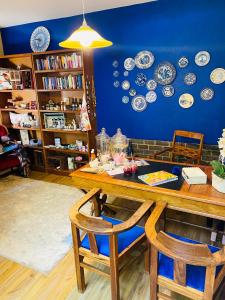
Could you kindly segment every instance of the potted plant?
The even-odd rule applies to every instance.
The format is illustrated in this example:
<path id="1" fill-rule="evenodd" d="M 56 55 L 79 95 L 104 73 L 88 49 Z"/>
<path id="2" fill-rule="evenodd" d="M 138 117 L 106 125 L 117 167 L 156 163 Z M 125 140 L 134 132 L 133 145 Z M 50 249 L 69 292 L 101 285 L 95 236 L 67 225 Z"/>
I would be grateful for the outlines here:
<path id="1" fill-rule="evenodd" d="M 212 186 L 217 190 L 220 192 L 225 193 L 225 129 L 223 129 L 223 133 L 221 138 L 219 139 L 218 144 L 220 151 L 220 156 L 218 161 L 212 161 L 211 164 L 213 168 L 212 175 Z"/>

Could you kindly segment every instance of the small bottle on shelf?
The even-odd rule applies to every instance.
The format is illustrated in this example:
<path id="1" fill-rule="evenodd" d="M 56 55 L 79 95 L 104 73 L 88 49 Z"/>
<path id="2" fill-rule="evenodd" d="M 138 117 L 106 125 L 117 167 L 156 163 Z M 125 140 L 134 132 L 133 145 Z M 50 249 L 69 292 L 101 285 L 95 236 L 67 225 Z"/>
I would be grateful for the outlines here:
<path id="1" fill-rule="evenodd" d="M 90 161 L 94 161 L 96 158 L 95 150 L 93 148 L 91 151 Z"/>

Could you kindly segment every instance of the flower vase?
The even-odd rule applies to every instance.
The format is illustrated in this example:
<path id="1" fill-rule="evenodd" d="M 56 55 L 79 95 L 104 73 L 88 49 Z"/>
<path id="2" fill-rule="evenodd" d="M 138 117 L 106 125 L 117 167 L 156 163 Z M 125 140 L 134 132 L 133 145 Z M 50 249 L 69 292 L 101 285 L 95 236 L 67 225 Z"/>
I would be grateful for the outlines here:
<path id="1" fill-rule="evenodd" d="M 218 176 L 213 172 L 212 173 L 212 186 L 218 191 L 222 193 L 225 193 L 225 179 L 222 178 Z"/>

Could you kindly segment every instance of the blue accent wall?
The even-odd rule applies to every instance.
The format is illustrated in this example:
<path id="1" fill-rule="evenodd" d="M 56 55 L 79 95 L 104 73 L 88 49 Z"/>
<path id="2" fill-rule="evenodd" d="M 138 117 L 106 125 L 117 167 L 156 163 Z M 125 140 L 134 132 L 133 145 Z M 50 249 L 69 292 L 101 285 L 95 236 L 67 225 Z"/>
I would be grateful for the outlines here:
<path id="1" fill-rule="evenodd" d="M 98 129 L 105 127 L 110 135 L 114 134 L 117 127 L 121 127 L 122 131 L 131 138 L 150 139 L 171 140 L 174 129 L 179 129 L 202 132 L 205 136 L 205 143 L 216 143 L 225 125 L 225 83 L 218 85 L 213 84 L 210 80 L 210 74 L 213 69 L 219 67 L 225 68 L 225 0 L 214 1 L 208 0 L 159 0 L 155 2 L 88 14 L 87 22 L 106 38 L 113 41 L 114 45 L 108 48 L 95 50 L 95 80 L 97 100 L 97 115 Z M 126 57 L 133 57 L 141 50 L 151 50 L 155 56 L 155 64 L 149 69 L 142 72 L 147 75 L 148 79 L 153 77 L 154 70 L 159 62 L 168 61 L 174 64 L 177 70 L 177 76 L 173 84 L 175 91 L 174 97 L 166 98 L 162 95 L 162 86 L 158 86 L 156 91 L 158 96 L 157 101 L 149 105 L 144 112 L 138 113 L 133 110 L 130 104 L 123 104 L 121 100 L 123 95 L 128 95 L 128 92 L 113 87 L 114 78 L 112 74 L 114 70 L 112 63 L 115 59 L 119 61 L 120 82 L 125 79 L 123 75 L 123 62 Z M 29 41 L 31 33 L 37 26 L 42 25 L 47 27 L 51 34 L 51 44 L 49 49 L 59 49 L 58 43 L 68 37 L 73 30 L 80 25 L 82 20 L 81 16 L 77 16 L 5 28 L 1 30 L 5 54 L 31 52 Z M 208 50 L 211 55 L 211 62 L 206 67 L 198 67 L 194 62 L 195 54 L 201 50 Z M 179 96 L 184 93 L 191 93 L 195 99 L 194 105 L 189 109 L 182 109 L 178 102 Z M 206 87 L 212 87 L 216 93 L 212 101 L 203 101 L 200 97 L 200 91 Z M 142 71 L 136 68 L 129 74 L 128 79 L 139 94 L 146 95 L 147 89 L 136 86 L 134 82 L 136 74 Z M 192 86 L 186 86 L 183 81 L 184 75 L 189 72 L 195 72 L 198 81 Z M 190 62 L 187 68 L 181 70 L 176 63 L 181 56 L 187 56 Z"/>

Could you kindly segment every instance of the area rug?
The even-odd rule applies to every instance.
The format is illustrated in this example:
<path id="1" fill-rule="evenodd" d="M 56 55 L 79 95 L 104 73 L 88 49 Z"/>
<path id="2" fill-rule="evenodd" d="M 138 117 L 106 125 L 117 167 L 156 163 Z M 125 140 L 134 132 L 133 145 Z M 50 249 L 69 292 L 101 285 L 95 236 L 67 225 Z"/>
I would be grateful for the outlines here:
<path id="1" fill-rule="evenodd" d="M 40 272 L 46 274 L 55 266 L 60 259 L 62 259 L 72 246 L 72 242 L 69 215 L 69 210 L 73 204 L 81 198 L 83 193 L 74 187 L 57 184 L 14 176 L 10 176 L 0 179 L 0 256 L 1 256 Z"/>

